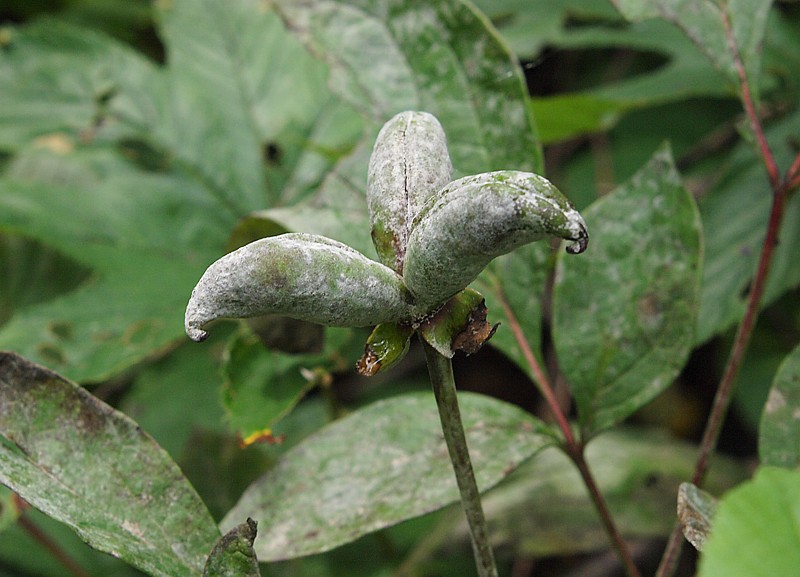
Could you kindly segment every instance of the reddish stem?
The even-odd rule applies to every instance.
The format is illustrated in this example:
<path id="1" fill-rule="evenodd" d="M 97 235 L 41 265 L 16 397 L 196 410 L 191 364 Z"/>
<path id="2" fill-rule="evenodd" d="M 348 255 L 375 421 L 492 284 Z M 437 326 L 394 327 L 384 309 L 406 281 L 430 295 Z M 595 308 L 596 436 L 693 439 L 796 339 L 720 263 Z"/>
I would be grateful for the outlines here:
<path id="1" fill-rule="evenodd" d="M 578 469 L 614 548 L 629 577 L 641 577 L 627 545 L 615 524 L 612 515 L 592 473 L 584 454 L 585 445 L 575 439 L 567 418 L 559 404 L 549 379 L 541 368 L 501 287 L 496 287 L 497 292 L 506 317 L 517 342 L 533 374 L 538 389 L 545 399 L 565 438 L 563 449 Z"/>
<path id="2" fill-rule="evenodd" d="M 692 477 L 692 482 L 697 485 L 702 484 L 708 469 L 711 456 L 717 444 L 722 426 L 731 401 L 734 386 L 743 358 L 748 347 L 759 311 L 760 302 L 765 288 L 784 212 L 786 198 L 793 179 L 787 178 L 782 184 L 777 165 L 756 112 L 742 60 L 734 39 L 727 13 L 722 13 L 729 44 L 740 80 L 742 101 L 749 121 L 756 138 L 773 193 L 772 205 L 767 229 L 744 315 L 737 331 L 732 348 L 715 396 L 700 446 L 700 450 Z M 670 537 L 657 573 L 657 577 L 670 577 L 674 573 L 683 543 L 681 528 L 677 524 Z M 787 173 L 787 177 L 800 168 L 800 155 Z"/>
<path id="3" fill-rule="evenodd" d="M 25 510 L 30 506 L 18 496 L 15 496 L 15 505 L 20 513 L 16 521 L 21 528 L 44 549 L 50 553 L 64 568 L 72 577 L 90 577 L 88 572 L 75 561 L 67 552 L 63 550 L 59 544 L 43 531 L 32 521 L 24 515 Z"/>

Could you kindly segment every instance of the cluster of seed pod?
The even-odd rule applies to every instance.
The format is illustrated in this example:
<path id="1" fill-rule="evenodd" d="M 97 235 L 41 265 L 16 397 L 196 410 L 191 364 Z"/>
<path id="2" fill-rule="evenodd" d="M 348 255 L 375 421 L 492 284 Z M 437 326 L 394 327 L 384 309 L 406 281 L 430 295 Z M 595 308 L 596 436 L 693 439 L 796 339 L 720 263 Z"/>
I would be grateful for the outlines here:
<path id="1" fill-rule="evenodd" d="M 467 287 L 491 260 L 529 242 L 552 236 L 571 241 L 566 250 L 575 254 L 587 249 L 588 233 L 582 217 L 549 181 L 532 173 L 501 171 L 470 176 L 451 182 L 452 170 L 445 134 L 438 120 L 432 114 L 411 111 L 400 113 L 387 122 L 378 135 L 369 164 L 367 196 L 372 234 L 380 264 L 336 241 L 314 235 L 290 233 L 256 241 L 212 263 L 195 288 L 186 311 L 186 332 L 196 341 L 207 337 L 204 326 L 218 318 L 280 314 L 329 326 L 369 326 L 387 322 L 417 328 L 452 297 Z M 382 328 L 374 339 L 394 360 L 396 352 L 385 347 L 387 334 L 410 334 L 408 330 L 394 331 Z"/>

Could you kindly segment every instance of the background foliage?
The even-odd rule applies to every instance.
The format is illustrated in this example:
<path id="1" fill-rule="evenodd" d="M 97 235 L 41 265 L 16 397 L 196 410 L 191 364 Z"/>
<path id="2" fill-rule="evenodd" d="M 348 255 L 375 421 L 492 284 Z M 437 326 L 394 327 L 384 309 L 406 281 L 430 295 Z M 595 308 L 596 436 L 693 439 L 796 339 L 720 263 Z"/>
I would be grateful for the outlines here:
<path id="1" fill-rule="evenodd" d="M 261 565 L 271 575 L 423 575 L 464 575 L 472 571 L 466 536 L 451 508 L 421 516 L 454 500 L 435 433 L 432 399 L 419 392 L 428 388 L 419 350 L 386 375 L 367 380 L 352 374 L 367 333 L 346 329 L 321 331 L 277 320 L 221 324 L 207 343 L 192 346 L 183 335 L 183 311 L 192 287 L 210 262 L 248 240 L 289 230 L 326 234 L 373 256 L 364 197 L 367 158 L 381 123 L 402 109 L 425 109 L 437 115 L 446 130 L 456 176 L 506 168 L 545 172 L 586 216 L 591 238 L 587 254 L 569 258 L 540 243 L 494 261 L 476 283 L 500 329 L 484 352 L 455 361 L 459 387 L 484 394 L 464 401 L 479 476 L 486 487 L 508 477 L 487 495 L 486 505 L 503 574 L 567 574 L 569 565 L 598 565 L 608 544 L 578 476 L 554 447 L 557 437 L 534 385 L 530 354 L 548 369 L 562 397 L 573 396 L 581 436 L 593 440 L 586 455 L 625 537 L 642 545 L 641 566 L 654 567 L 672 523 L 677 485 L 691 476 L 693 449 L 748 296 L 770 209 L 769 183 L 739 100 L 742 91 L 723 25 L 727 17 L 777 165 L 786 171 L 800 150 L 800 9 L 796 3 L 567 0 L 442 2 L 408 0 L 258 1 L 175 0 L 154 2 L 64 0 L 4 4 L 0 46 L 0 347 L 59 373 L 34 368 L 20 357 L 4 354 L 0 384 L 0 479 L 49 518 L 4 489 L 0 493 L 0 572 L 14 575 L 198 574 L 220 533 L 211 518 L 228 531 L 258 509 L 237 501 L 246 488 L 261 503 L 283 502 L 331 450 L 377 439 L 400 452 L 340 464 L 303 491 L 311 505 L 324 504 L 325 518 L 301 532 L 358 518 L 336 534 L 315 533 L 309 557 Z M 701 575 L 722 575 L 736 553 L 722 535 L 757 542 L 758 555 L 780 557 L 800 539 L 790 534 L 784 547 L 746 523 L 755 506 L 772 526 L 792 526 L 785 514 L 799 497 L 781 488 L 797 481 L 797 344 L 800 339 L 800 201 L 794 193 L 786 209 L 758 324 L 720 447 L 736 460 L 716 460 L 706 489 L 719 496 L 746 476 L 759 458 L 770 467 L 736 489 L 720 508 L 720 545 L 710 540 Z M 262 560 L 290 558 L 265 512 L 254 547 Z M 429 456 L 401 468 L 394 509 L 376 492 L 405 451 Z M 249 547 L 247 523 L 211 555 L 217 575 L 230 549 Z M 159 485 L 121 495 L 108 478 Z M 128 563 L 94 552 L 54 518 L 74 528 L 84 539 Z M 347 476 L 360 480 L 367 504 L 357 501 Z M 239 447 L 251 435 L 283 443 Z M 90 501 L 75 487 L 92 488 Z"/>

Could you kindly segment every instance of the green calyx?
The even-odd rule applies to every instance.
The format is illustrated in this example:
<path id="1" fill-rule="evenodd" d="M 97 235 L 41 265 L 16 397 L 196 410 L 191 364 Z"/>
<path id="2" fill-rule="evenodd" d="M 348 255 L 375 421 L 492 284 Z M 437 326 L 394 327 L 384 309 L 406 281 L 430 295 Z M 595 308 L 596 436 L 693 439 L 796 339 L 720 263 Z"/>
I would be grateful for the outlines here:
<path id="1" fill-rule="evenodd" d="M 379 132 L 368 167 L 367 196 L 373 240 L 381 262 L 375 262 L 348 246 L 318 235 L 289 233 L 256 240 L 212 263 L 195 288 L 186 309 L 185 330 L 194 341 L 206 338 L 206 325 L 219 318 L 249 318 L 273 313 L 327 326 L 377 326 L 369 340 L 358 371 L 370 375 L 396 364 L 406 352 L 411 334 L 416 330 L 427 343 L 448 358 L 458 349 L 470 353 L 478 349 L 495 331 L 486 321 L 486 310 L 479 292 L 465 290 L 491 260 L 530 242 L 553 236 L 569 241 L 566 251 L 575 254 L 586 250 L 589 236 L 583 218 L 551 183 L 539 175 L 516 171 L 499 171 L 470 176 L 451 182 L 452 168 L 443 129 L 436 118 L 428 113 L 408 111 L 391 118 Z"/>

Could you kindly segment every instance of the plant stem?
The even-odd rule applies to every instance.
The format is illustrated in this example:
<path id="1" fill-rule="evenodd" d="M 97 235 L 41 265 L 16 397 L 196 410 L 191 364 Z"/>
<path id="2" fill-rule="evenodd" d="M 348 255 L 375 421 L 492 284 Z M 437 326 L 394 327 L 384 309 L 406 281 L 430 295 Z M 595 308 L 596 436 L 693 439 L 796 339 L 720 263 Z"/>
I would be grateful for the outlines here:
<path id="1" fill-rule="evenodd" d="M 787 174 L 788 178 L 781 181 L 778 168 L 769 146 L 755 108 L 742 60 L 732 32 L 727 14 L 723 10 L 723 17 L 730 50 L 733 56 L 740 82 L 742 103 L 756 139 L 772 190 L 772 205 L 766 232 L 744 315 L 738 327 L 728 360 L 716 392 L 700 445 L 700 449 L 692 477 L 692 484 L 701 485 L 707 472 L 711 456 L 716 447 L 724 420 L 730 405 L 735 382 L 755 325 L 778 237 L 788 193 L 791 188 L 791 175 L 797 160 Z M 657 577 L 669 577 L 674 574 L 684 541 L 680 525 L 676 524 L 671 535 L 656 574 Z"/>
<path id="2" fill-rule="evenodd" d="M 527 341 L 521 327 L 502 290 L 499 286 L 497 291 L 507 319 L 517 342 L 534 376 L 534 381 L 547 403 L 564 436 L 563 449 L 578 469 L 619 559 L 629 577 L 641 577 L 628 547 L 617 528 L 612 515 L 592 473 L 584 454 L 585 444 L 575 438 L 566 416 L 558 403 L 549 379 L 540 366 Z"/>
<path id="3" fill-rule="evenodd" d="M 498 573 L 488 535 L 488 530 L 469 454 L 459 409 L 451 360 L 444 356 L 420 339 L 425 353 L 429 373 L 439 412 L 443 432 L 460 493 L 462 505 L 469 526 L 474 556 L 479 577 L 497 577 Z"/>

